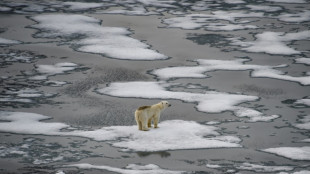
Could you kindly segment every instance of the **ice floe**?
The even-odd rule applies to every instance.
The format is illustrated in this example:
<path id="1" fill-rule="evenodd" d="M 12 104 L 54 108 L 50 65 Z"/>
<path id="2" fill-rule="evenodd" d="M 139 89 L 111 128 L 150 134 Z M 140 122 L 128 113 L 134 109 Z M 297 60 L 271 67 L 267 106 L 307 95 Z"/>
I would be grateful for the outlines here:
<path id="1" fill-rule="evenodd" d="M 51 117 L 33 113 L 0 111 L 0 120 L 5 121 L 6 122 L 0 122 L 0 131 L 21 134 L 46 135 L 69 136 L 74 136 L 83 137 L 96 140 L 97 141 L 106 141 L 113 146 L 126 150 L 141 151 L 163 151 L 168 150 L 191 149 L 241 147 L 240 142 L 242 141 L 238 137 L 230 136 L 222 136 L 217 132 L 218 127 L 203 125 L 193 121 L 173 120 L 161 122 L 158 129 L 151 129 L 149 132 L 139 131 L 136 125 L 132 126 L 114 126 L 104 127 L 100 129 L 87 131 L 85 130 L 72 130 L 72 127 L 64 123 L 42 122 L 42 120 L 51 119 Z M 66 129 L 66 132 L 61 130 Z"/>
<path id="2" fill-rule="evenodd" d="M 306 115 L 308 116 L 304 116 L 300 119 L 298 119 L 298 124 L 295 124 L 294 126 L 300 129 L 303 129 L 310 130 L 310 115 Z"/>
<path id="3" fill-rule="evenodd" d="M 35 70 L 40 74 L 31 77 L 28 79 L 35 80 L 47 80 L 48 76 L 51 76 L 59 74 L 64 74 L 65 72 L 72 71 L 80 67 L 76 64 L 75 63 L 67 62 L 60 62 L 62 63 L 57 63 L 53 65 L 36 65 L 35 64 L 36 68 Z"/>
<path id="4" fill-rule="evenodd" d="M 265 165 L 255 164 L 244 162 L 246 163 L 242 163 L 240 166 L 236 167 L 237 169 L 242 170 L 246 170 L 258 172 L 265 172 L 263 173 L 268 172 L 266 173 L 275 172 L 286 171 L 290 171 L 294 170 L 294 167 L 288 166 L 273 166 Z"/>
<path id="5" fill-rule="evenodd" d="M 168 80 L 166 79 L 181 78 L 207 78 L 206 72 L 219 71 L 227 70 L 230 71 L 242 71 L 251 70 L 251 77 L 255 77 L 268 78 L 283 80 L 297 82 L 303 85 L 310 85 L 310 76 L 306 76 L 296 77 L 288 75 L 281 71 L 274 69 L 288 66 L 286 65 L 270 66 L 264 65 L 260 65 L 246 64 L 244 63 L 251 60 L 247 59 L 223 60 L 217 60 L 199 59 L 195 61 L 199 64 L 195 66 L 189 66 L 171 67 L 154 70 L 149 73 L 156 75 L 159 79 L 163 79 Z"/>
<path id="6" fill-rule="evenodd" d="M 150 49 L 150 46 L 138 40 L 132 38 L 128 36 L 132 33 L 125 28 L 115 27 L 104 27 L 100 25 L 101 21 L 92 17 L 81 15 L 75 15 L 57 14 L 53 15 L 38 15 L 31 18 L 39 23 L 31 26 L 41 31 L 35 35 L 36 37 L 51 38 L 55 38 L 59 37 L 66 38 L 64 42 L 65 43 L 70 45 L 77 50 L 82 52 L 95 53 L 105 55 L 112 58 L 134 60 L 154 60 L 167 59 L 168 57 L 155 51 Z"/>
<path id="7" fill-rule="evenodd" d="M 289 45 L 290 45 L 292 41 L 303 40 L 310 40 L 310 30 L 304 30 L 306 31 L 301 31 L 296 33 L 292 33 L 276 32 L 266 31 L 262 33 L 258 34 L 255 35 L 256 40 L 252 41 L 242 41 L 242 39 L 238 38 L 230 38 L 228 39 L 232 41 L 231 45 L 235 45 L 240 46 L 242 51 L 243 50 L 248 52 L 263 53 L 273 54 L 284 55 L 288 55 L 301 54 L 302 52 L 288 46 Z"/>
<path id="8" fill-rule="evenodd" d="M 310 99 L 300 99 L 295 102 L 293 103 L 296 104 L 302 104 L 303 105 L 310 106 Z"/>
<path id="9" fill-rule="evenodd" d="M 306 146 L 302 147 L 283 147 L 273 148 L 263 149 L 262 151 L 275 154 L 294 160 L 310 160 L 310 147 Z"/>
<path id="10" fill-rule="evenodd" d="M 63 2 L 64 7 L 65 6 L 68 6 L 68 9 L 71 10 L 75 11 L 86 10 L 94 8 L 103 7 L 104 5 L 103 3 L 99 3 L 85 2 L 73 2 L 67 1 L 69 2 Z"/>
<path id="11" fill-rule="evenodd" d="M 243 18 L 250 18 L 263 17 L 263 13 L 257 12 L 236 12 L 218 11 L 214 11 L 210 14 L 191 14 L 181 17 L 177 17 L 165 19 L 164 18 L 163 23 L 167 24 L 169 28 L 195 29 L 204 28 L 208 30 L 214 30 L 229 31 L 245 29 L 253 29 L 260 28 L 254 25 L 245 25 L 244 23 L 250 22 L 247 20 L 240 20 Z M 229 24 L 220 22 L 213 22 L 218 20 L 220 21 L 222 20 L 231 22 Z"/>
<path id="12" fill-rule="evenodd" d="M 281 21 L 293 23 L 297 23 L 310 21 L 310 10 L 305 10 L 299 13 L 292 14 L 288 13 L 281 14 L 281 15 L 277 18 Z"/>
<path id="13" fill-rule="evenodd" d="M 17 44 L 21 44 L 22 42 L 14 40 L 2 38 L 0 36 L 0 46 L 12 45 Z"/>
<path id="14" fill-rule="evenodd" d="M 295 63 L 303 64 L 310 65 L 310 58 L 297 58 L 296 60 L 295 58 Z"/>
<path id="15" fill-rule="evenodd" d="M 119 82 L 111 83 L 108 87 L 97 89 L 97 93 L 120 97 L 146 98 L 157 99 L 172 99 L 184 101 L 184 102 L 197 103 L 196 109 L 202 112 L 217 113 L 228 111 L 233 111 L 236 116 L 241 117 L 249 117 L 251 122 L 260 121 L 270 121 L 279 117 L 278 115 L 265 116 L 260 112 L 253 109 L 237 106 L 236 105 L 246 102 L 258 100 L 258 97 L 252 96 L 211 91 L 207 91 L 204 93 L 176 92 L 167 90 L 172 85 L 167 83 L 161 82 L 150 82 L 137 81 L 133 82 Z"/>
<path id="16" fill-rule="evenodd" d="M 275 6 L 259 5 L 246 5 L 246 7 L 247 7 L 254 11 L 259 11 L 270 12 L 274 12 L 282 10 L 283 8 L 279 6 Z"/>
<path id="17" fill-rule="evenodd" d="M 279 3 L 307 3 L 307 1 L 303 0 L 292 0 L 294 1 L 290 0 L 265 0 L 267 1 Z"/>
<path id="18" fill-rule="evenodd" d="M 178 174 L 187 173 L 184 171 L 174 171 L 160 168 L 160 167 L 154 164 L 141 165 L 139 164 L 130 164 L 128 165 L 124 168 L 119 168 L 103 165 L 94 165 L 87 163 L 79 163 L 81 164 L 76 164 L 66 165 L 63 167 L 76 167 L 80 169 L 90 169 L 107 170 L 107 171 L 119 173 L 124 174 Z"/>

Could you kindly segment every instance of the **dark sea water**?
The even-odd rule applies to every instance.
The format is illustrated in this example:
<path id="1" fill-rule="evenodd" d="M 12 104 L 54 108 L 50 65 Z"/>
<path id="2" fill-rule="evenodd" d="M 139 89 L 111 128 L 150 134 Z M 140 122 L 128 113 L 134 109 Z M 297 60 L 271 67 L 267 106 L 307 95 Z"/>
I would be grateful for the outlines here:
<path id="1" fill-rule="evenodd" d="M 45 173 L 64 174 L 79 173 L 164 174 L 191 173 L 195 174 L 210 173 L 257 173 L 310 174 L 310 68 L 310 0 L 204 0 L 123 0 L 65 1 L 5 0 L 0 3 L 0 173 Z M 134 118 L 134 112 L 138 107 L 157 103 L 163 100 L 168 101 L 172 106 L 162 111 L 158 130 L 153 128 L 148 131 L 139 131 Z"/>

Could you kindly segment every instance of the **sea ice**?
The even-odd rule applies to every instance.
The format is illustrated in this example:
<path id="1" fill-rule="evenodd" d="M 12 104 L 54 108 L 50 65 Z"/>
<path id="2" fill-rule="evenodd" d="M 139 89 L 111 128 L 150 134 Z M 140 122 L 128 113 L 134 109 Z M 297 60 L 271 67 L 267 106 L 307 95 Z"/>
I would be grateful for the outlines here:
<path id="1" fill-rule="evenodd" d="M 304 147 L 283 147 L 273 148 L 263 149 L 262 151 L 275 154 L 294 160 L 310 160 L 310 147 L 306 146 Z"/>
<path id="2" fill-rule="evenodd" d="M 286 166 L 268 166 L 256 164 L 253 164 L 245 162 L 246 163 L 242 163 L 239 167 L 238 165 L 237 169 L 242 170 L 246 170 L 258 172 L 264 172 L 262 173 L 268 172 L 266 173 L 275 172 L 286 171 L 290 171 L 294 170 L 294 167 Z"/>
<path id="3" fill-rule="evenodd" d="M 163 23 L 167 24 L 169 28 L 173 28 L 192 29 L 204 28 L 208 30 L 217 30 L 217 29 L 226 31 L 230 31 L 244 29 L 255 29 L 259 27 L 252 25 L 245 25 L 242 23 L 246 23 L 250 21 L 242 20 L 244 21 L 239 21 L 239 19 L 244 18 L 258 18 L 263 17 L 263 13 L 257 12 L 237 12 L 217 11 L 213 11 L 212 14 L 191 14 L 181 17 L 176 17 L 163 20 Z M 219 20 L 229 21 L 230 23 L 231 24 L 227 24 L 219 22 L 213 22 L 216 21 Z"/>
<path id="4" fill-rule="evenodd" d="M 0 46 L 5 45 L 3 46 L 8 45 L 21 44 L 22 42 L 14 40 L 7 39 L 3 38 L 0 37 Z"/>
<path id="5" fill-rule="evenodd" d="M 301 31 L 296 33 L 292 33 L 276 32 L 266 31 L 262 33 L 258 34 L 255 35 L 256 40 L 252 41 L 247 41 L 249 42 L 239 40 L 239 38 L 230 38 L 228 40 L 232 41 L 231 45 L 236 45 L 241 47 L 241 50 L 252 52 L 260 53 L 261 52 L 271 54 L 288 55 L 301 54 L 302 52 L 288 46 L 289 45 L 290 45 L 292 41 L 301 40 L 310 40 L 310 30 L 304 30 L 306 31 Z"/>
<path id="6" fill-rule="evenodd" d="M 80 66 L 74 63 L 68 62 L 60 62 L 62 63 L 57 63 L 53 65 L 35 65 L 36 69 L 35 70 L 41 75 L 36 75 L 29 78 L 32 80 L 45 80 L 49 77 L 48 76 L 58 75 L 56 74 L 62 74 L 66 72 L 75 70 L 76 69 Z"/>
<path id="7" fill-rule="evenodd" d="M 303 85 L 310 85 L 310 76 L 294 77 L 288 75 L 281 71 L 275 69 L 273 68 L 277 68 L 286 67 L 286 65 L 270 66 L 265 65 L 261 65 L 243 64 L 251 59 L 246 59 L 224 60 L 217 60 L 199 59 L 195 61 L 200 65 L 193 66 L 189 66 L 171 67 L 154 70 L 149 73 L 156 75 L 158 78 L 162 79 L 185 78 L 204 78 L 209 77 L 204 73 L 208 72 L 225 70 L 232 71 L 242 71 L 251 70 L 251 77 L 260 77 L 276 79 L 290 81 L 297 82 Z"/>
<path id="8" fill-rule="evenodd" d="M 305 10 L 302 12 L 294 14 L 290 14 L 286 13 L 280 15 L 278 18 L 280 21 L 295 23 L 305 22 L 310 21 L 310 10 Z"/>
<path id="9" fill-rule="evenodd" d="M 84 2 L 71 2 L 67 1 L 69 2 L 63 2 L 63 5 L 68 6 L 69 6 L 68 9 L 71 10 L 75 11 L 86 10 L 94 8 L 96 8 L 104 6 L 104 4 L 100 3 Z"/>
<path id="10" fill-rule="evenodd" d="M 296 60 L 295 58 L 295 63 L 303 64 L 310 65 L 310 58 L 297 58 Z"/>
<path id="11" fill-rule="evenodd" d="M 296 104 L 302 104 L 303 105 L 310 106 L 310 99 L 300 99 L 295 102 L 293 103 Z"/>
<path id="12" fill-rule="evenodd" d="M 246 7 L 247 7 L 254 11 L 261 11 L 270 12 L 274 12 L 282 10 L 283 8 L 279 6 L 274 6 L 258 5 L 246 5 Z"/>
<path id="13" fill-rule="evenodd" d="M 135 82 L 118 82 L 112 83 L 107 87 L 101 89 L 97 89 L 97 92 L 103 94 L 119 97 L 132 97 L 141 98 L 164 99 L 174 99 L 192 103 L 197 103 L 196 107 L 199 111 L 213 113 L 218 113 L 226 111 L 233 111 L 237 117 L 247 117 L 251 118 L 251 122 L 268 120 L 269 121 L 273 119 L 280 117 L 276 115 L 269 116 L 265 116 L 261 113 L 253 109 L 236 106 L 241 103 L 258 100 L 258 97 L 254 96 L 250 96 L 238 94 L 224 93 L 212 91 L 208 91 L 204 93 L 177 92 L 166 90 L 171 85 L 163 82 L 149 82 L 137 81 Z"/>
<path id="14" fill-rule="evenodd" d="M 115 27 L 104 27 L 100 25 L 101 21 L 92 17 L 80 15 L 54 14 L 56 15 L 40 15 L 31 18 L 39 23 L 31 26 L 41 31 L 35 35 L 37 37 L 50 38 L 54 38 L 61 37 L 66 39 L 65 43 L 73 46 L 76 50 L 84 52 L 92 53 L 96 53 L 105 55 L 109 57 L 120 59 L 139 60 L 150 60 L 167 59 L 168 57 L 150 49 L 149 50 L 150 46 L 138 40 L 132 38 L 127 35 L 132 33 L 125 28 Z"/>
<path id="15" fill-rule="evenodd" d="M 308 116 L 303 116 L 303 117 L 302 119 L 298 119 L 298 122 L 300 123 L 293 125 L 296 127 L 300 129 L 303 129 L 310 130 L 310 115 L 306 115 Z"/>
<path id="16" fill-rule="evenodd" d="M 217 131 L 218 127 L 203 125 L 193 121 L 173 120 L 160 122 L 160 129 L 151 129 L 149 132 L 139 131 L 136 125 L 132 126 L 114 126 L 104 127 L 100 129 L 90 131 L 76 130 L 69 131 L 72 127 L 63 123 L 44 122 L 40 121 L 52 118 L 40 114 L 20 112 L 10 112 L 0 111 L 0 119 L 7 122 L 0 122 L 0 132 L 7 132 L 19 134 L 47 135 L 68 136 L 74 136 L 83 137 L 96 140 L 97 141 L 106 141 L 113 146 L 121 148 L 124 150 L 143 151 L 161 151 L 168 150 L 191 149 L 216 148 L 241 147 L 240 142 L 242 141 L 238 137 L 230 136 L 221 136 Z M 66 129 L 66 132 L 61 130 Z"/>
<path id="17" fill-rule="evenodd" d="M 86 163 L 79 163 L 81 164 L 76 164 L 66 165 L 63 167 L 76 167 L 80 169 L 92 169 L 105 170 L 118 173 L 125 174 L 181 174 L 186 172 L 184 171 L 174 171 L 163 169 L 158 166 L 154 164 L 141 165 L 137 164 L 130 164 L 128 165 L 124 168 L 119 168 L 108 166 L 103 165 L 99 166 L 100 165 L 94 165 Z"/>
<path id="18" fill-rule="evenodd" d="M 267 1 L 279 3 L 308 3 L 304 0 L 292 0 L 294 1 L 290 0 L 265 0 Z"/>

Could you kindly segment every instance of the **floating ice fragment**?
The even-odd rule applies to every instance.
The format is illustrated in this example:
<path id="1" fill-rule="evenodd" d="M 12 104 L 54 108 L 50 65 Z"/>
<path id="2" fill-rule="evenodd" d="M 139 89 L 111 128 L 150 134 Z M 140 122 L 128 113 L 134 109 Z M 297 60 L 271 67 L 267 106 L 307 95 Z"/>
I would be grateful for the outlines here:
<path id="1" fill-rule="evenodd" d="M 69 7 L 68 9 L 70 10 L 77 11 L 82 10 L 86 10 L 94 8 L 96 8 L 104 6 L 104 4 L 100 3 L 83 2 L 64 2 L 62 3 L 66 6 L 70 6 Z"/>
<path id="2" fill-rule="evenodd" d="M 272 2 L 287 3 L 308 3 L 304 0 L 265 0 L 268 1 Z"/>
<path id="3" fill-rule="evenodd" d="M 286 171 L 290 171 L 294 170 L 294 167 L 286 166 L 268 166 L 256 164 L 253 164 L 245 162 L 246 163 L 242 163 L 239 167 L 238 165 L 237 169 L 242 170 L 246 170 L 258 172 L 273 172 Z"/>
<path id="4" fill-rule="evenodd" d="M 273 12 L 279 11 L 283 9 L 282 7 L 278 6 L 274 6 L 258 5 L 247 5 L 245 6 L 251 9 L 251 10 L 258 11 Z"/>
<path id="5" fill-rule="evenodd" d="M 250 101 L 254 101 L 258 99 L 258 97 L 238 94 L 225 93 L 210 91 L 205 92 L 207 93 L 200 93 L 180 92 L 168 91 L 167 88 L 171 85 L 163 82 L 149 82 L 137 81 L 135 82 L 119 82 L 111 83 L 107 88 L 97 89 L 97 92 L 103 94 L 119 97 L 130 97 L 143 98 L 166 99 L 173 99 L 180 100 L 186 102 L 197 103 L 196 107 L 199 111 L 203 112 L 216 113 L 227 111 L 233 111 L 237 117 L 250 117 L 252 122 L 257 121 L 269 121 L 279 117 L 275 115 L 273 116 L 265 116 L 261 113 L 255 110 L 247 108 L 236 106 L 241 103 Z"/>
<path id="6" fill-rule="evenodd" d="M 149 73 L 156 75 L 156 76 L 161 79 L 184 78 L 189 78 L 187 77 L 196 78 L 204 78 L 209 77 L 204 73 L 208 72 L 225 70 L 232 71 L 244 71 L 248 70 L 252 71 L 250 75 L 253 77 L 262 77 L 297 82 L 303 85 L 310 85 L 310 76 L 294 77 L 288 75 L 281 71 L 275 69 L 273 68 L 277 68 L 286 67 L 286 65 L 271 66 L 261 65 L 243 64 L 251 59 L 246 59 L 224 60 L 215 60 L 199 59 L 195 61 L 200 65 L 194 66 L 189 66 L 171 67 L 154 70 Z"/>
<path id="7" fill-rule="evenodd" d="M 283 147 L 273 148 L 263 149 L 262 151 L 270 153 L 273 153 L 278 155 L 281 156 L 294 160 L 310 160 L 310 147 L 306 146 L 304 147 Z"/>
<path id="8" fill-rule="evenodd" d="M 241 50 L 252 52 L 260 53 L 261 52 L 271 54 L 288 55 L 301 54 L 301 51 L 298 51 L 293 48 L 291 48 L 287 45 L 290 45 L 290 42 L 298 40 L 310 40 L 310 30 L 305 30 L 307 31 L 302 31 L 295 33 L 291 33 L 275 32 L 267 31 L 260 34 L 255 35 L 256 39 L 255 41 L 250 41 L 248 42 L 242 41 L 237 38 L 228 38 L 230 39 L 227 39 L 232 41 L 231 45 L 236 45 L 241 47 Z"/>
<path id="9" fill-rule="evenodd" d="M 301 99 L 297 100 L 294 104 L 300 104 L 308 106 L 310 106 L 310 99 Z"/>
<path id="10" fill-rule="evenodd" d="M 290 14 L 284 13 L 286 14 L 281 14 L 278 19 L 281 21 L 294 23 L 305 22 L 310 21 L 310 10 L 303 10 L 305 11 L 298 13 L 294 14 Z"/>
<path id="11" fill-rule="evenodd" d="M 69 44 L 77 50 L 79 51 L 91 53 L 96 53 L 105 55 L 109 57 L 120 59 L 139 60 L 154 60 L 167 59 L 168 57 L 150 49 L 149 50 L 150 46 L 138 40 L 132 38 L 127 35 L 132 34 L 126 28 L 114 27 L 102 27 L 100 24 L 100 20 L 91 17 L 80 15 L 70 15 L 59 14 L 55 15 L 40 15 L 31 18 L 39 23 L 31 26 L 42 31 L 36 34 L 37 37 L 50 38 L 62 37 L 67 38 L 66 44 Z"/>
<path id="12" fill-rule="evenodd" d="M 300 129 L 303 129 L 310 130 L 310 115 L 306 115 L 308 116 L 303 116 L 303 118 L 298 120 L 300 122 L 302 122 L 294 125 L 294 126 Z"/>
<path id="13" fill-rule="evenodd" d="M 242 4 L 247 3 L 245 1 L 241 0 L 224 0 L 225 3 L 232 4 Z"/>
<path id="14" fill-rule="evenodd" d="M 105 170 L 118 173 L 125 174 L 181 174 L 186 172 L 184 171 L 173 171 L 165 169 L 163 169 L 158 166 L 154 164 L 142 165 L 134 164 L 130 164 L 128 165 L 124 168 L 119 168 L 108 166 L 103 165 L 99 166 L 100 165 L 94 165 L 86 163 L 82 163 L 80 164 L 76 164 L 66 165 L 63 167 L 76 167 L 80 169 L 94 169 Z"/>
<path id="15" fill-rule="evenodd" d="M 21 44 L 22 42 L 14 40 L 6 39 L 4 38 L 0 38 L 0 46 L 4 45 L 8 45 Z"/>
<path id="16" fill-rule="evenodd" d="M 106 141 L 113 146 L 121 148 L 125 150 L 142 151 L 162 151 L 167 150 L 190 149 L 215 148 L 237 147 L 241 147 L 240 142 L 242 141 L 238 137 L 230 136 L 222 136 L 216 131 L 218 128 L 211 126 L 203 125 L 193 121 L 173 120 L 161 122 L 159 129 L 152 129 L 147 133 L 138 130 L 136 125 L 132 126 L 116 126 L 104 127 L 93 131 L 75 130 L 70 131 L 70 126 L 63 123 L 41 122 L 41 120 L 51 119 L 49 117 L 35 113 L 11 112 L 0 111 L 0 120 L 6 121 L 8 122 L 0 122 L 0 131 L 20 134 L 47 135 L 70 136 L 75 136 L 89 138 L 98 141 Z M 214 136 L 210 138 L 206 138 L 206 136 Z M 62 131 L 62 129 L 66 129 L 66 131 Z"/>
<path id="17" fill-rule="evenodd" d="M 295 58 L 295 63 L 303 64 L 310 65 L 310 58 L 297 58 L 296 60 Z"/>

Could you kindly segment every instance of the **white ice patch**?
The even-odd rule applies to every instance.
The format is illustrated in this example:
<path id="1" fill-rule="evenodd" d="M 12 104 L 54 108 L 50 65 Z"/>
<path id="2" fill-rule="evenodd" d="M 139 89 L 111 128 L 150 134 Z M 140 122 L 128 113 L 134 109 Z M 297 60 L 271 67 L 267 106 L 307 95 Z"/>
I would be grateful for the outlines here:
<path id="1" fill-rule="evenodd" d="M 74 63 L 68 62 L 60 62 L 62 63 L 57 63 L 53 65 L 35 65 L 36 67 L 35 71 L 36 70 L 41 75 L 38 75 L 30 77 L 31 80 L 47 80 L 48 76 L 51 76 L 59 74 L 64 74 L 65 72 L 72 71 L 78 68 L 80 66 Z"/>
<path id="2" fill-rule="evenodd" d="M 302 119 L 298 119 L 298 122 L 300 123 L 293 125 L 296 127 L 300 129 L 303 129 L 310 130 L 310 115 L 306 115 L 308 116 L 304 116 Z"/>
<path id="3" fill-rule="evenodd" d="M 310 58 L 297 58 L 296 60 L 295 58 L 295 63 L 303 64 L 310 65 Z"/>
<path id="4" fill-rule="evenodd" d="M 8 45 L 21 44 L 22 42 L 14 40 L 7 39 L 3 38 L 0 37 L 0 46 L 3 45 Z"/>
<path id="5" fill-rule="evenodd" d="M 216 130 L 219 128 L 212 126 L 203 125 L 193 121 L 173 120 L 161 122 L 159 129 L 151 129 L 149 132 L 139 131 L 136 125 L 132 126 L 112 126 L 90 131 L 77 130 L 69 131 L 72 127 L 63 123 L 41 122 L 40 120 L 50 119 L 50 117 L 34 113 L 14 112 L 8 112 L 0 111 L 0 119 L 7 122 L 0 122 L 0 131 L 21 134 L 47 135 L 68 136 L 75 136 L 89 138 L 98 141 L 106 141 L 113 146 L 121 148 L 124 150 L 143 151 L 163 151 L 167 150 L 190 149 L 218 148 L 235 147 L 241 147 L 240 142 L 242 141 L 238 137 L 230 136 L 221 136 Z M 62 131 L 62 129 L 66 129 L 68 131 Z"/>
<path id="6" fill-rule="evenodd" d="M 241 117 L 247 117 L 251 118 L 251 122 L 268 120 L 269 121 L 279 117 L 280 116 L 274 115 L 270 116 L 266 116 L 259 112 L 255 110 L 248 108 L 237 106 L 238 104 L 251 101 L 255 101 L 259 98 L 255 96 L 250 96 L 238 94 L 225 93 L 221 92 L 209 91 L 202 93 L 179 92 L 169 91 L 166 89 L 171 85 L 163 82 L 148 82 L 138 81 L 136 82 L 126 82 L 112 83 L 107 87 L 97 90 L 98 93 L 119 97 L 149 98 L 152 99 L 174 99 L 192 103 L 197 103 L 196 107 L 200 112 L 218 113 L 226 111 L 233 111 L 236 116 Z"/>
<path id="7" fill-rule="evenodd" d="M 246 170 L 258 172 L 265 172 L 263 173 L 268 172 L 266 173 L 275 172 L 286 171 L 290 171 L 294 170 L 294 167 L 286 166 L 268 166 L 256 164 L 247 163 L 243 163 L 243 164 L 237 167 L 236 168 L 240 170 Z"/>
<path id="8" fill-rule="evenodd" d="M 293 103 L 296 104 L 302 104 L 303 105 L 310 106 L 310 99 L 300 99 L 295 102 Z"/>
<path id="9" fill-rule="evenodd" d="M 310 40 L 310 30 L 305 30 L 307 31 L 302 31 L 295 33 L 274 32 L 268 31 L 255 35 L 256 40 L 252 41 L 248 41 L 248 42 L 240 40 L 240 38 L 228 38 L 230 39 L 227 39 L 232 41 L 231 45 L 235 45 L 240 46 L 242 50 L 250 52 L 261 53 L 261 52 L 270 54 L 289 55 L 297 54 L 301 54 L 302 52 L 288 46 L 289 45 L 290 45 L 292 41 L 301 40 Z"/>
<path id="10" fill-rule="evenodd" d="M 225 3 L 230 4 L 242 4 L 247 3 L 245 1 L 241 0 L 224 0 Z"/>
<path id="11" fill-rule="evenodd" d="M 304 147 L 283 147 L 273 148 L 263 149 L 262 151 L 275 154 L 294 160 L 310 160 L 310 147 L 306 146 Z"/>
<path id="12" fill-rule="evenodd" d="M 84 10 L 93 9 L 91 8 L 96 8 L 104 6 L 104 4 L 100 3 L 82 2 L 64 2 L 63 5 L 68 6 L 68 9 L 71 10 L 75 11 Z"/>
<path id="13" fill-rule="evenodd" d="M 267 1 L 281 3 L 308 3 L 304 0 L 265 0 Z"/>
<path id="14" fill-rule="evenodd" d="M 232 71 L 242 71 L 251 70 L 251 77 L 260 77 L 276 79 L 290 81 L 297 82 L 303 85 L 310 85 L 310 76 L 294 77 L 288 75 L 281 71 L 274 69 L 277 68 L 286 67 L 286 65 L 270 66 L 263 65 L 259 65 L 243 64 L 250 60 L 248 59 L 224 60 L 215 60 L 199 59 L 195 61 L 200 65 L 195 66 L 191 66 L 171 67 L 159 69 L 150 72 L 155 75 L 161 79 L 182 78 L 204 78 L 209 77 L 204 73 L 208 72 L 225 70 Z"/>
<path id="15" fill-rule="evenodd" d="M 289 14 L 285 13 L 286 14 L 282 14 L 277 18 L 281 21 L 293 23 L 297 23 L 310 21 L 310 10 L 305 10 L 302 12 L 293 14 Z"/>
<path id="16" fill-rule="evenodd" d="M 254 11 L 259 11 L 270 12 L 274 12 L 282 10 L 283 8 L 279 6 L 274 6 L 258 5 L 246 5 L 246 7 L 247 7 Z"/>
<path id="17" fill-rule="evenodd" d="M 230 31 L 244 29 L 255 29 L 259 27 L 252 25 L 245 25 L 242 23 L 246 23 L 250 21 L 246 20 L 239 20 L 242 18 L 257 18 L 263 17 L 263 13 L 257 12 L 250 12 L 252 13 L 244 12 L 233 12 L 219 11 L 215 11 L 210 14 L 190 14 L 183 17 L 179 17 L 171 18 L 163 20 L 164 23 L 168 25 L 169 28 L 173 28 L 192 29 L 204 28 L 208 30 L 219 30 Z M 223 23 L 219 22 L 213 22 L 217 20 L 222 20 L 231 22 L 228 24 Z"/>
<path id="18" fill-rule="evenodd" d="M 40 15 L 31 18 L 39 23 L 31 26 L 35 28 L 42 30 L 36 34 L 37 37 L 50 38 L 62 37 L 67 38 L 66 44 L 70 44 L 74 47 L 79 51 L 91 53 L 96 53 L 105 55 L 109 57 L 120 59 L 141 60 L 150 60 L 167 59 L 168 57 L 150 49 L 149 50 L 150 46 L 138 40 L 132 38 L 127 35 L 132 33 L 125 28 L 115 27 L 104 27 L 100 25 L 100 20 L 91 17 L 80 15 L 67 15 L 59 14 L 55 15 Z"/>
<path id="19" fill-rule="evenodd" d="M 80 164 L 76 164 L 66 165 L 63 167 L 76 167 L 80 169 L 91 169 L 106 170 L 112 172 L 123 174 L 181 174 L 186 172 L 184 171 L 174 171 L 163 169 L 158 166 L 154 164 L 141 165 L 135 164 L 130 164 L 128 165 L 124 168 L 118 168 L 109 166 L 101 165 L 94 165 L 86 163 L 82 163 Z"/>

